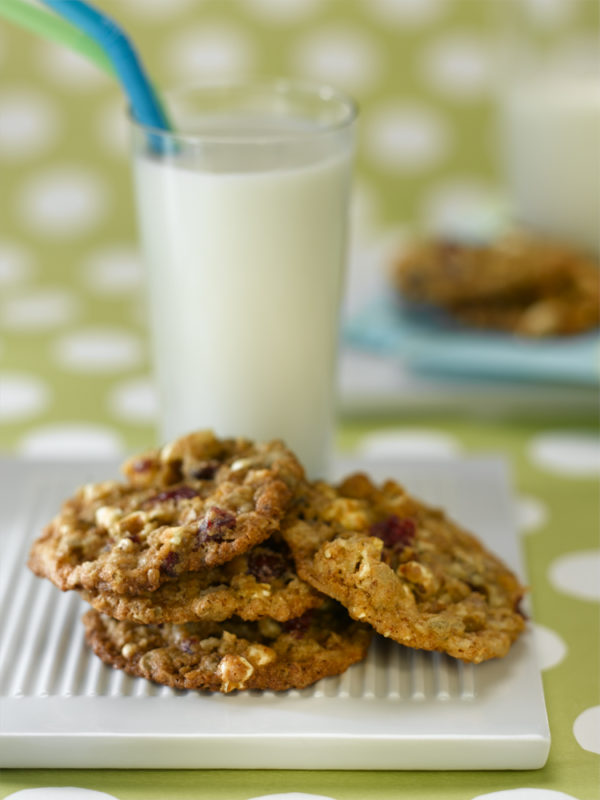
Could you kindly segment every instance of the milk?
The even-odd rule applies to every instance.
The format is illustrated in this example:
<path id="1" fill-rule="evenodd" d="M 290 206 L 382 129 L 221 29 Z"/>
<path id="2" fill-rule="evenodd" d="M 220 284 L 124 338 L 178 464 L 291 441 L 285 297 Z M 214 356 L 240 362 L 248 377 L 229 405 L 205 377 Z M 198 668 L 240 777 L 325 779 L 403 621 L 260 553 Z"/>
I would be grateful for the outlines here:
<path id="1" fill-rule="evenodd" d="M 590 77 L 526 80 L 510 89 L 503 98 L 501 117 L 505 160 L 509 188 L 517 220 L 537 230 L 591 252 L 600 253 L 600 80 Z"/>
<path id="2" fill-rule="evenodd" d="M 134 166 L 139 222 L 148 276 L 154 359 L 161 400 L 161 437 L 166 440 L 199 427 L 210 427 L 222 436 L 246 436 L 261 441 L 282 437 L 314 477 L 325 474 L 332 430 L 338 315 L 345 253 L 346 213 L 351 154 L 348 147 L 334 156 L 318 145 L 289 167 L 279 166 L 272 152 L 264 160 L 257 154 L 255 164 L 247 162 L 247 155 L 199 167 L 190 156 L 165 161 L 148 154 L 136 155 Z M 280 161 L 291 160 L 283 152 Z"/>

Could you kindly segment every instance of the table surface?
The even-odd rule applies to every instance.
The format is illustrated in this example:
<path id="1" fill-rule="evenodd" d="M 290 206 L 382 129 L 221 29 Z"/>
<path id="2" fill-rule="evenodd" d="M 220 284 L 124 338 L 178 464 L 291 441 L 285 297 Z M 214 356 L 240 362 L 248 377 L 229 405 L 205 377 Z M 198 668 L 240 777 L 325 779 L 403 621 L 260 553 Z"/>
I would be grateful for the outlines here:
<path id="1" fill-rule="evenodd" d="M 240 800 L 275 793 L 305 792 L 341 800 L 403 797 L 466 800 L 496 793 L 503 800 L 553 800 L 564 796 L 587 800 L 599 798 L 599 741 L 598 654 L 599 650 L 598 445 L 595 420 L 526 422 L 513 419 L 500 421 L 427 416 L 401 420 L 395 417 L 343 421 L 339 429 L 338 448 L 341 452 L 408 457 L 423 456 L 445 458 L 454 454 L 500 454 L 507 459 L 513 474 L 518 521 L 531 588 L 535 632 L 538 640 L 552 739 L 549 761 L 543 769 L 523 772 L 298 771 L 198 770 L 5 770 L 0 780 L 0 796 L 32 787 L 73 786 L 106 792 L 122 800 L 177 797 Z M 133 431 L 126 448 L 138 447 L 139 432 Z M 8 434 L 0 444 L 9 453 Z"/>

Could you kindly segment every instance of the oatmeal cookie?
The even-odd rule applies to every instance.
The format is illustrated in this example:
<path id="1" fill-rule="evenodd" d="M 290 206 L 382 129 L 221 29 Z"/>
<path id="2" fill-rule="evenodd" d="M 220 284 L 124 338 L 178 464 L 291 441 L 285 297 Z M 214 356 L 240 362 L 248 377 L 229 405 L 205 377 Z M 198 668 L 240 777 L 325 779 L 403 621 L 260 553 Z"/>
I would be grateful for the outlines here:
<path id="1" fill-rule="evenodd" d="M 69 499 L 31 548 L 29 566 L 38 576 L 50 578 L 60 589 L 83 589 L 129 594 L 156 590 L 161 584 L 187 572 L 223 564 L 268 538 L 277 528 L 295 489 L 304 478 L 303 468 L 279 440 L 257 445 L 246 439 L 217 439 L 211 432 L 202 431 L 183 437 L 164 447 L 130 459 L 124 466 L 126 482 L 108 481 L 83 486 Z"/>
<path id="2" fill-rule="evenodd" d="M 556 243 L 521 234 L 508 236 L 490 245 L 479 246 L 449 241 L 429 241 L 416 245 L 392 266 L 392 279 L 404 299 L 410 303 L 438 307 L 465 323 L 478 327 L 504 330 L 527 336 L 570 335 L 594 328 L 600 324 L 600 266 L 591 259 Z"/>
<path id="3" fill-rule="evenodd" d="M 524 627 L 524 619 L 518 608 L 524 590 L 517 579 L 500 560 L 486 550 L 478 540 L 436 510 L 413 498 L 399 485 L 389 480 L 379 489 L 365 475 L 356 474 L 347 478 L 336 489 L 323 482 L 316 482 L 284 520 L 282 532 L 294 555 L 299 576 L 320 590 L 341 602 L 353 618 L 370 623 L 379 633 L 413 648 L 442 651 L 465 661 L 476 662 L 505 655 Z"/>
<path id="4" fill-rule="evenodd" d="M 164 584 L 155 591 L 129 595 L 97 590 L 80 590 L 80 595 L 97 610 L 116 619 L 142 623 L 182 623 L 196 621 L 220 622 L 234 616 L 249 621 L 267 617 L 282 622 L 301 616 L 307 610 L 321 606 L 326 598 L 297 576 L 291 555 L 285 542 L 274 537 L 221 566 L 181 575 L 178 579 Z"/>
<path id="5" fill-rule="evenodd" d="M 327 608 L 307 612 L 301 617 L 282 623 L 267 619 L 256 622 L 243 622 L 234 618 L 221 623 L 198 622 L 185 624 L 141 625 L 126 621 L 117 621 L 90 609 L 83 618 L 87 643 L 103 661 L 130 674 L 181 689 L 204 689 L 226 693 L 238 689 L 286 690 L 303 688 L 326 676 L 338 674 L 366 656 L 371 634 L 367 627 L 351 621 L 342 607 L 330 603 Z"/>

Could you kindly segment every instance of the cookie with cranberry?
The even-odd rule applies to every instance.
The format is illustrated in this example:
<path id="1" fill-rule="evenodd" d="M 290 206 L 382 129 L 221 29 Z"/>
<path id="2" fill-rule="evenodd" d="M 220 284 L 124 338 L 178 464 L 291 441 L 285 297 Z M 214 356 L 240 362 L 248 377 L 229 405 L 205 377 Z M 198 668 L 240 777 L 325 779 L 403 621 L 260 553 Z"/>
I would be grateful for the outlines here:
<path id="1" fill-rule="evenodd" d="M 195 621 L 220 621 L 236 616 L 244 620 L 255 620 L 267 617 L 281 622 L 301 616 L 307 610 L 321 606 L 326 598 L 297 576 L 293 560 L 286 543 L 273 537 L 266 542 L 251 549 L 223 565 L 181 575 L 175 580 L 162 584 L 155 592 L 144 592 L 134 595 L 94 590 L 80 590 L 80 594 L 97 610 L 116 619 L 144 623 L 181 623 Z"/>
<path id="2" fill-rule="evenodd" d="M 203 689 L 225 693 L 240 689 L 284 690 L 304 688 L 324 677 L 339 674 L 366 656 L 371 635 L 368 628 L 351 620 L 342 607 L 330 603 L 325 609 L 307 612 L 301 617 L 282 623 L 267 619 L 256 622 L 245 622 L 234 618 L 220 623 L 199 622 L 183 624 L 141 625 L 127 621 L 117 621 L 92 609 L 83 616 L 86 640 L 103 662 L 130 674 L 181 689 Z"/>
<path id="3" fill-rule="evenodd" d="M 259 445 L 245 439 L 217 439 L 211 432 L 199 432 L 181 438 L 162 448 L 131 459 L 124 466 L 126 482 L 108 481 L 83 486 L 63 506 L 60 512 L 32 546 L 28 565 L 38 576 L 50 578 L 60 589 L 84 589 L 129 594 L 156 590 L 159 586 L 183 573 L 223 564 L 268 538 L 277 528 L 295 490 L 304 478 L 303 468 L 279 440 Z"/>
<path id="4" fill-rule="evenodd" d="M 426 305 L 441 309 L 464 323 L 477 327 L 502 330 L 528 336 L 569 335 L 592 329 L 600 324 L 600 284 L 598 263 L 585 255 L 554 242 L 523 234 L 513 234 L 490 244 L 479 245 L 443 240 L 424 241 L 409 249 L 392 265 L 392 281 L 409 304 Z"/>
<path id="5" fill-rule="evenodd" d="M 364 474 L 349 476 L 336 488 L 319 481 L 297 500 L 296 508 L 284 520 L 281 531 L 292 551 L 300 577 L 343 604 L 354 619 L 368 622 L 381 634 L 413 648 L 441 651 L 465 661 L 476 662 L 505 655 L 524 627 L 524 619 L 518 608 L 524 590 L 512 572 L 474 537 L 444 515 L 412 497 L 399 485 L 389 480 L 379 489 Z"/>

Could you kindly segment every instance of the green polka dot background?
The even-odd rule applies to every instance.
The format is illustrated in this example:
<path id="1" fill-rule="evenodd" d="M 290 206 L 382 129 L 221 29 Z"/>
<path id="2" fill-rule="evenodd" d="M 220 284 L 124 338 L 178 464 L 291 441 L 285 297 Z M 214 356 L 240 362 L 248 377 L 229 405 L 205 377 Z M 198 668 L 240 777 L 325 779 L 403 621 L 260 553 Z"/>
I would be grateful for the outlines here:
<path id="1" fill-rule="evenodd" d="M 157 399 L 151 379 L 143 270 L 137 244 L 124 102 L 115 83 L 78 56 L 0 21 L 0 452 L 33 459 L 118 458 L 156 442 Z M 156 84 L 164 88 L 221 78 L 295 76 L 334 84 L 354 96 L 360 105 L 360 127 L 351 209 L 351 242 L 344 308 L 348 315 L 360 310 L 366 297 L 385 290 L 388 262 L 417 232 L 448 229 L 467 219 L 484 225 L 506 210 L 506 193 L 495 132 L 499 0 L 96 0 L 131 32 Z M 339 451 L 386 460 L 447 460 L 490 453 L 503 455 L 512 471 L 516 524 L 532 590 L 528 599 L 552 734 L 551 756 L 546 769 L 521 773 L 277 773 L 117 772 L 61 771 L 34 771 L 26 778 L 9 770 L 0 794 L 20 800 L 135 800 L 142 797 L 204 797 L 203 786 L 216 800 L 273 797 L 358 800 L 377 787 L 381 796 L 462 800 L 599 800 L 600 711 L 598 649 L 600 565 L 598 542 L 600 454 L 596 413 L 584 412 L 494 416 L 488 408 L 444 415 L 438 408 L 389 406 L 375 414 L 341 416 L 337 441 Z M 540 42 L 551 42 L 559 58 L 597 51 L 600 10 L 595 0 L 521 0 L 521 7 Z"/>

